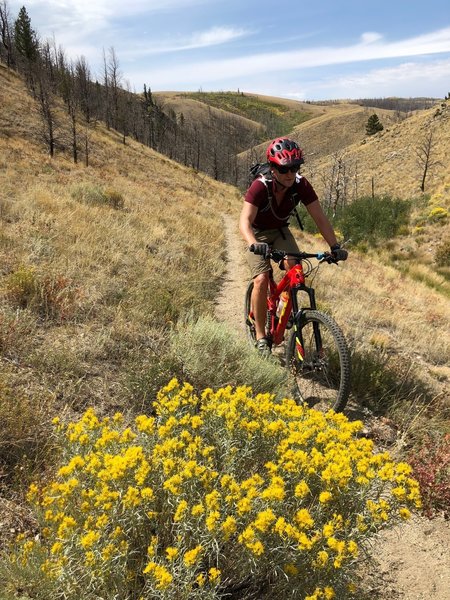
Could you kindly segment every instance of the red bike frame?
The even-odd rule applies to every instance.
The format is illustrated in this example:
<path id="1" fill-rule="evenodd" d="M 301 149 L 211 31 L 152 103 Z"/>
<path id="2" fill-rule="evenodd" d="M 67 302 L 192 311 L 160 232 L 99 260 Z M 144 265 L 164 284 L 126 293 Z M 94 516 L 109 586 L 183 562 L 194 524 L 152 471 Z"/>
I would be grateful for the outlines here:
<path id="1" fill-rule="evenodd" d="M 273 344 L 278 345 L 283 341 L 285 330 L 291 314 L 292 309 L 294 308 L 294 317 L 298 310 L 296 298 L 292 291 L 304 286 L 305 282 L 305 275 L 301 264 L 296 264 L 288 271 L 285 274 L 277 285 L 273 277 L 273 271 L 270 275 L 269 284 L 270 295 L 268 297 L 268 310 L 270 314 L 270 330 Z M 283 291 L 288 291 L 288 300 L 278 318 L 276 313 L 279 299 Z"/>

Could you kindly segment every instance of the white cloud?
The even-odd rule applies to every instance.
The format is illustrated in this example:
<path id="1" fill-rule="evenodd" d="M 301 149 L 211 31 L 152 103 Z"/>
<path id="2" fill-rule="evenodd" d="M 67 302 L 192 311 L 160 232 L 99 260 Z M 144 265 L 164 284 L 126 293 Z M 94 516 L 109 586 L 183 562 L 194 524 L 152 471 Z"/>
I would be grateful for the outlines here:
<path id="1" fill-rule="evenodd" d="M 64 35 L 63 45 L 67 46 L 67 36 L 80 38 L 99 34 L 111 27 L 113 22 L 123 17 L 128 19 L 133 16 L 146 15 L 157 12 L 167 12 L 191 7 L 196 4 L 204 4 L 209 0 L 127 0 L 124 4 L 123 0 L 27 0 L 26 8 L 38 30 L 45 35 L 55 33 L 56 37 Z M 12 0 L 11 5 L 17 12 L 23 4 L 23 0 Z"/>
<path id="2" fill-rule="evenodd" d="M 171 53 L 208 47 L 227 43 L 243 36 L 248 35 L 249 32 L 243 29 L 238 29 L 219 27 L 214 27 L 206 31 L 195 33 L 187 39 L 181 39 L 174 43 L 161 42 L 149 44 L 130 44 L 124 49 L 120 51 L 120 57 L 126 59 L 131 59 L 135 60 L 152 55 L 161 55 Z"/>
<path id="3" fill-rule="evenodd" d="M 377 69 L 360 76 L 346 77 L 340 79 L 340 85 L 344 87 L 378 85 L 389 86 L 398 82 L 423 79 L 430 81 L 431 80 L 441 79 L 450 75 L 450 59 L 446 60 L 431 63 L 419 63 L 409 62 L 390 68 Z"/>
<path id="4" fill-rule="evenodd" d="M 286 97 L 298 99 L 313 98 L 354 98 L 400 96 L 420 96 L 441 97 L 448 92 L 448 82 L 450 78 L 450 59 L 422 62 L 405 62 L 397 66 L 370 70 L 366 73 L 336 77 L 330 77 L 324 80 L 317 81 L 304 81 L 299 92 L 295 88 L 278 94 Z"/>
<path id="5" fill-rule="evenodd" d="M 208 46 L 225 43 L 234 39 L 241 37 L 247 33 L 244 29 L 236 29 L 224 27 L 212 27 L 210 30 L 192 35 L 192 47 L 199 47 Z"/>
<path id="6" fill-rule="evenodd" d="M 194 33 L 188 38 L 176 40 L 176 43 L 161 41 L 155 44 L 141 41 L 136 42 L 130 41 L 120 49 L 118 53 L 120 60 L 129 60 L 134 62 L 146 57 L 166 54 L 216 46 L 227 43 L 251 33 L 244 29 L 234 29 L 230 27 L 214 27 L 206 31 Z"/>
<path id="7" fill-rule="evenodd" d="M 369 90 L 379 90 L 378 95 L 395 95 L 395 90 L 411 88 L 410 95 L 415 95 L 412 89 L 422 89 L 422 96 L 436 96 L 440 97 L 447 93 L 447 89 L 446 85 L 450 78 L 450 59 L 441 61 L 421 63 L 408 62 L 393 68 L 379 69 L 362 76 L 344 79 L 340 82 L 341 86 L 348 89 L 357 88 Z"/>
<path id="8" fill-rule="evenodd" d="M 384 37 L 380 34 L 375 32 L 366 32 L 361 35 L 361 42 L 364 44 L 369 44 L 374 43 L 381 40 Z"/>
<path id="9" fill-rule="evenodd" d="M 152 81 L 155 89 L 175 89 L 174 86 L 190 86 L 194 89 L 222 80 L 243 78 L 250 75 L 274 72 L 293 71 L 308 68 L 383 59 L 409 57 L 450 52 L 450 27 L 430 33 L 396 42 L 378 42 L 374 44 L 358 43 L 352 46 L 334 47 L 322 47 L 284 52 L 259 54 L 230 59 L 208 60 L 189 63 L 185 60 L 179 67 L 174 66 L 169 69 L 147 70 L 141 80 Z M 139 73 L 135 72 L 131 79 L 140 79 Z"/>

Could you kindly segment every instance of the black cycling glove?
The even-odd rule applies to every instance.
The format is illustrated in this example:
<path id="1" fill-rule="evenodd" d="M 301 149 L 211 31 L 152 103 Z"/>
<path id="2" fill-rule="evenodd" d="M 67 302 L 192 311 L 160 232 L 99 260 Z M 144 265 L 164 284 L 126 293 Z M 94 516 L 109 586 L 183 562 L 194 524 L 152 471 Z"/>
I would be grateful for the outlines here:
<path id="1" fill-rule="evenodd" d="M 265 259 L 269 258 L 270 254 L 270 248 L 268 244 L 266 243 L 255 243 L 257 244 L 253 244 L 249 247 L 250 251 L 257 255 L 261 255 Z"/>
<path id="2" fill-rule="evenodd" d="M 347 260 L 348 254 L 347 250 L 344 249 L 340 247 L 340 244 L 336 244 L 330 247 L 331 254 L 333 258 L 336 262 L 340 261 L 344 261 Z"/>

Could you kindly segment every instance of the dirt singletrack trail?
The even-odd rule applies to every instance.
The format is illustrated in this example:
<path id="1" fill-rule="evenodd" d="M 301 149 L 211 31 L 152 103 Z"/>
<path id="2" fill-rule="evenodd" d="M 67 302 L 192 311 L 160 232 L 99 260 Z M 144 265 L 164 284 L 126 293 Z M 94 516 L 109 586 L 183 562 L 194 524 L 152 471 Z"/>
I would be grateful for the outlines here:
<path id="1" fill-rule="evenodd" d="M 432 520 L 417 516 L 393 529 L 382 533 L 372 541 L 372 553 L 373 562 L 365 572 L 368 587 L 374 600 L 450 600 L 450 522 L 440 518 Z M 223 218 L 227 248 L 227 266 L 221 291 L 217 299 L 216 312 L 217 319 L 228 324 L 241 335 L 245 336 L 243 316 L 244 297 L 249 277 L 249 272 L 244 253 L 245 245 L 239 233 L 237 218 L 225 214 Z"/>
<path id="2" fill-rule="evenodd" d="M 216 311 L 216 316 L 218 320 L 225 322 L 245 337 L 245 329 L 243 317 L 244 313 L 244 299 L 247 286 L 250 277 L 250 273 L 244 256 L 245 246 L 243 241 L 239 233 L 237 219 L 227 215 L 223 215 L 223 219 L 227 249 L 227 265 L 222 288 L 217 298 Z"/>

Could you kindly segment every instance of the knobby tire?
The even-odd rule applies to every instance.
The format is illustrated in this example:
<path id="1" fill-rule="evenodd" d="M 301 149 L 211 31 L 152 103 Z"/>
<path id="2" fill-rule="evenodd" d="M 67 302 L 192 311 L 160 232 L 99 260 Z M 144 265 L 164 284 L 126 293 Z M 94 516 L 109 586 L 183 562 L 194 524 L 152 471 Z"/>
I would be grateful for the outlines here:
<path id="1" fill-rule="evenodd" d="M 244 309 L 244 320 L 246 331 L 247 337 L 251 345 L 254 346 L 256 343 L 256 332 L 253 324 L 250 322 L 249 317 L 251 309 L 251 297 L 254 285 L 252 280 L 250 281 L 247 288 L 245 296 Z"/>
<path id="2" fill-rule="evenodd" d="M 291 331 L 286 348 L 286 364 L 292 375 L 296 400 L 307 403 L 311 407 L 324 411 L 330 409 L 341 411 L 346 405 L 350 392 L 351 365 L 350 355 L 344 335 L 335 321 L 328 315 L 316 310 L 306 309 L 298 316 L 294 327 Z M 297 356 L 296 341 L 297 332 L 301 333 L 305 355 L 303 361 Z M 322 341 L 322 348 L 317 348 L 316 337 L 313 332 L 319 330 Z"/>

